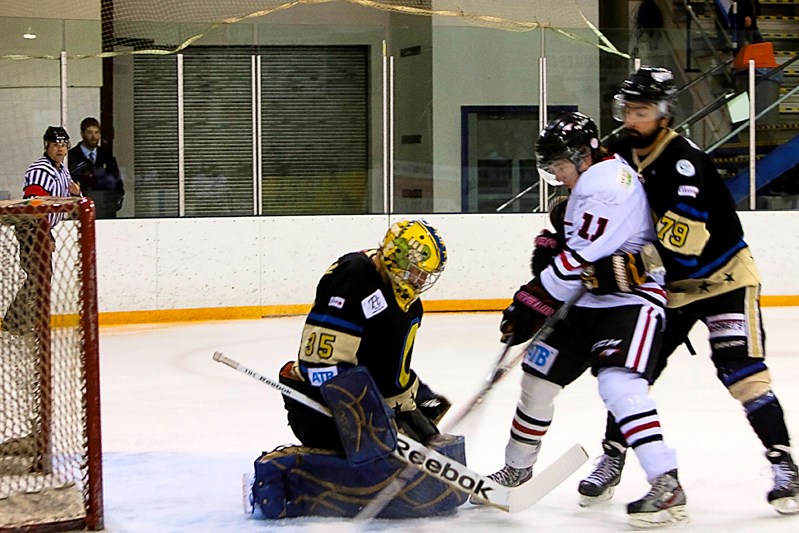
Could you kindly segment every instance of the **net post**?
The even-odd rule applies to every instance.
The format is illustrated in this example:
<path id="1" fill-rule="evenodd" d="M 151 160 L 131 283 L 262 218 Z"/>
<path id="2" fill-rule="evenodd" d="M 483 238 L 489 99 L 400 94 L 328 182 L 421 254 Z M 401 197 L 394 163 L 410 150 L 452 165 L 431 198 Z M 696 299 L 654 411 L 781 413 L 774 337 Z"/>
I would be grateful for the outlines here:
<path id="1" fill-rule="evenodd" d="M 83 289 L 80 297 L 82 309 L 81 318 L 83 333 L 83 349 L 85 358 L 86 388 L 84 399 L 87 419 L 86 432 L 88 451 L 88 489 L 87 530 L 101 530 L 104 526 L 102 479 L 102 452 L 100 414 L 99 343 L 97 282 L 96 259 L 95 210 L 92 200 L 83 197 L 79 201 L 78 214 L 82 235 L 80 242 L 80 254 L 82 285 Z"/>

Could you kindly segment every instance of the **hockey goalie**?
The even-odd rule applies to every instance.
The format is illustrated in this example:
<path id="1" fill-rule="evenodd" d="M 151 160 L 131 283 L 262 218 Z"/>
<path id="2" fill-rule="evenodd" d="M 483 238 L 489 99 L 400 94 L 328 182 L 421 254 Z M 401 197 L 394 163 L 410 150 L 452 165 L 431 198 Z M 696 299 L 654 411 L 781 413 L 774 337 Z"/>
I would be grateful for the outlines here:
<path id="1" fill-rule="evenodd" d="M 379 513 L 380 518 L 404 518 L 452 514 L 467 498 L 463 492 L 420 470 L 407 479 L 407 463 L 397 459 L 398 431 L 465 466 L 464 438 L 441 434 L 436 426 L 451 404 L 422 383 L 410 366 L 414 342 L 424 312 L 418 296 L 434 284 L 446 263 L 446 248 L 437 231 L 423 220 L 393 223 L 378 248 L 349 253 L 336 260 L 317 284 L 315 301 L 305 322 L 298 358 L 285 364 L 280 372 L 280 384 L 327 407 L 333 415 L 328 417 L 285 395 L 284 402 L 290 427 L 302 445 L 284 446 L 262 455 L 256 460 L 252 486 L 245 487 L 254 516 L 273 519 L 311 515 L 345 517 L 354 516 L 392 481 L 402 475 L 404 487 Z M 435 464 L 412 451 L 408 456 L 442 477 L 449 463 Z"/>

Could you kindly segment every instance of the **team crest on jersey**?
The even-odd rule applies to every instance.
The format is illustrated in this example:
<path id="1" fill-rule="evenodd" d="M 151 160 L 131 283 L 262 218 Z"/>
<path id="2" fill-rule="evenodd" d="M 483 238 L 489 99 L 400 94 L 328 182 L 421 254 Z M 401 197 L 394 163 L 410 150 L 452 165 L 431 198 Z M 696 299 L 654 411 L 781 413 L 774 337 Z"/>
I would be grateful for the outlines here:
<path id="1" fill-rule="evenodd" d="M 341 297 L 337 296 L 332 296 L 329 301 L 329 307 L 334 307 L 340 309 L 342 309 L 344 305 L 345 301 L 345 299 Z"/>
<path id="2" fill-rule="evenodd" d="M 543 342 L 539 341 L 529 347 L 525 355 L 524 360 L 525 364 L 547 376 L 551 368 L 557 358 L 559 351 Z"/>
<path id="3" fill-rule="evenodd" d="M 629 188 L 633 181 L 633 177 L 631 173 L 625 168 L 621 168 L 619 172 L 619 176 L 618 180 L 619 184 L 625 188 Z"/>
<path id="4" fill-rule="evenodd" d="M 676 164 L 676 169 L 678 173 L 687 177 L 693 177 L 696 173 L 694 165 L 689 161 L 685 159 L 680 159 Z"/>
<path id="5" fill-rule="evenodd" d="M 683 185 L 678 188 L 678 195 L 683 196 L 696 198 L 699 191 L 698 187 L 689 185 Z"/>
<path id="6" fill-rule="evenodd" d="M 384 295 L 378 288 L 376 291 L 362 300 L 361 304 L 365 317 L 368 319 L 387 309 L 388 305 Z"/>

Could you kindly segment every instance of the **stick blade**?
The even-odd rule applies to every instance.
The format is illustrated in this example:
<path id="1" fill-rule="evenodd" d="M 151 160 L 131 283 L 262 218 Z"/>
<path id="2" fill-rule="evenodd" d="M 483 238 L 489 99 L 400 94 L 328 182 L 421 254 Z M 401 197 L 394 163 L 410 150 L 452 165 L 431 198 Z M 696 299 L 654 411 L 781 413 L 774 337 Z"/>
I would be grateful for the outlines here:
<path id="1" fill-rule="evenodd" d="M 535 476 L 529 481 L 512 490 L 510 501 L 509 512 L 514 513 L 522 511 L 533 505 L 560 485 L 582 466 L 588 459 L 588 454 L 580 444 L 575 444 L 545 469 Z"/>

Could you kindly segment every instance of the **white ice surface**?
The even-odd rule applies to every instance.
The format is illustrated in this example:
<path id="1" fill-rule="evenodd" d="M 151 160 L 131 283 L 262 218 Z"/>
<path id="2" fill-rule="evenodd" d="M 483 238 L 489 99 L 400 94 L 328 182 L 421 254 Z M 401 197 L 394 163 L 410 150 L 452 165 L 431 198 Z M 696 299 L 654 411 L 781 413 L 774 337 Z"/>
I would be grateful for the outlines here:
<path id="1" fill-rule="evenodd" d="M 491 509 L 464 507 L 452 518 L 394 521 L 378 520 L 361 527 L 342 519 L 303 518 L 278 521 L 253 520 L 241 513 L 241 474 L 250 471 L 258 452 L 296 441 L 286 423 L 279 393 L 211 359 L 216 349 L 261 373 L 275 378 L 282 363 L 296 355 L 303 318 L 291 317 L 247 321 L 210 322 L 173 325 L 109 327 L 101 329 L 101 357 L 105 509 L 106 529 L 113 533 L 315 531 L 451 531 L 600 532 L 629 530 L 623 505 L 641 496 L 649 489 L 636 459 L 630 454 L 623 478 L 612 501 L 588 510 L 577 506 L 576 484 L 591 469 L 591 460 L 565 483 L 527 511 L 512 515 Z M 664 426 L 666 442 L 677 450 L 691 521 L 682 531 L 799 532 L 799 516 L 779 516 L 764 499 L 771 483 L 770 468 L 739 404 L 722 387 L 708 358 L 706 331 L 701 325 L 691 335 L 699 355 L 693 358 L 681 347 L 653 391 Z M 414 369 L 437 391 L 449 397 L 456 408 L 478 388 L 499 349 L 496 313 L 426 314 L 414 350 Z M 605 415 L 593 376 L 585 375 L 558 396 L 554 421 L 544 443 L 538 465 L 546 465 L 574 442 L 582 442 L 592 457 L 599 454 Z M 517 397 L 521 371 L 517 368 L 495 389 L 479 411 L 463 425 L 469 466 L 488 475 L 503 465 L 503 452 Z M 799 440 L 799 354 L 796 349 L 799 308 L 764 308 L 768 356 L 775 391 L 785 410 L 789 428 Z"/>

